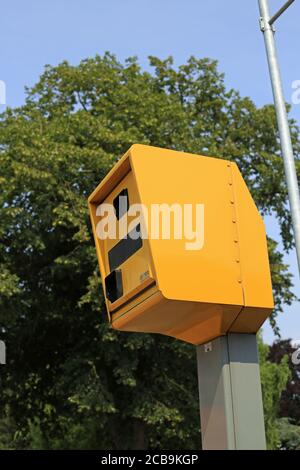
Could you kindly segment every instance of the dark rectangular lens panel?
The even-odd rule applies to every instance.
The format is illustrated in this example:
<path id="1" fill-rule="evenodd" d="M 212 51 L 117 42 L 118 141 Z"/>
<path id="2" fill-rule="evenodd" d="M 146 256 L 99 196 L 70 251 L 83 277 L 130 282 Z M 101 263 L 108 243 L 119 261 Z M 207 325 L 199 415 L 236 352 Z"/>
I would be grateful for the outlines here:
<path id="1" fill-rule="evenodd" d="M 119 299 L 123 294 L 122 279 L 122 275 L 121 270 L 115 270 L 110 273 L 105 279 L 105 285 L 106 295 L 107 297 L 112 303 Z"/>
<path id="2" fill-rule="evenodd" d="M 140 224 L 138 224 L 126 237 L 121 240 L 108 252 L 109 265 L 111 272 L 117 268 L 142 247 L 142 240 L 140 232 Z M 134 232 L 139 232 L 139 237 L 136 239 L 130 238 Z"/>
<path id="3" fill-rule="evenodd" d="M 128 191 L 125 187 L 118 195 L 115 199 L 114 198 L 113 205 L 115 210 L 116 216 L 118 220 L 129 210 L 129 202 Z"/>

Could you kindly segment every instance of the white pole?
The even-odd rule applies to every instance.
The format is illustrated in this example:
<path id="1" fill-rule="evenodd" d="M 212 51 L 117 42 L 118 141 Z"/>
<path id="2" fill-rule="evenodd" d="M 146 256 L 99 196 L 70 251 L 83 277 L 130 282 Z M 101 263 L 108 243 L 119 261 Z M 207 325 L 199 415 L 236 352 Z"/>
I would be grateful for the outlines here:
<path id="1" fill-rule="evenodd" d="M 268 0 L 258 0 L 259 4 L 261 29 L 264 35 L 266 49 L 272 86 L 278 125 L 286 178 L 291 212 L 292 222 L 296 248 L 299 272 L 300 274 L 300 202 L 299 189 L 294 158 L 291 138 L 284 96 L 279 66 L 274 35 L 274 29 L 273 24 L 276 20 L 295 0 L 289 0 L 271 19 L 269 11 Z"/>

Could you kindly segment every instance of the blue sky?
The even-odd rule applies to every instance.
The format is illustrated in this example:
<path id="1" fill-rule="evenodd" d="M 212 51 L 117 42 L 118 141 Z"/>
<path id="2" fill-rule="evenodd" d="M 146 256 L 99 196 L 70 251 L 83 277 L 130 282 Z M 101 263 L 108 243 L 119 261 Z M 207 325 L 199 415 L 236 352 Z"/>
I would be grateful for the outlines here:
<path id="1" fill-rule="evenodd" d="M 136 54 L 142 66 L 147 68 L 147 55 L 155 55 L 162 58 L 172 55 L 179 66 L 192 54 L 198 57 L 210 57 L 218 60 L 222 71 L 226 74 L 226 85 L 240 91 L 242 95 L 251 97 L 258 105 L 272 102 L 272 98 L 262 34 L 259 29 L 257 0 L 112 0 L 26 0 L 2 1 L 1 12 L 0 43 L 1 47 L 0 80 L 5 81 L 7 89 L 7 104 L 14 107 L 24 102 L 24 86 L 34 85 L 46 64 L 55 65 L 65 59 L 74 64 L 78 63 L 81 59 L 108 51 L 115 53 L 120 60 Z M 286 101 L 291 102 L 292 82 L 300 79 L 300 1 L 297 0 L 278 22 L 276 35 L 283 78 Z M 282 336 L 300 339 L 300 315 L 299 302 L 287 308 L 279 320 Z M 300 286 L 295 253 L 285 256 L 295 276 L 295 290 L 300 298 Z M 272 219 L 268 218 L 266 222 L 268 234 L 278 239 L 278 229 Z M 269 0 L 271 10 L 275 12 L 286 0 Z M 292 116 L 300 123 L 300 105 L 292 105 Z M 269 343 L 274 338 L 270 328 L 267 324 L 264 328 L 264 337 Z M 5 107 L 0 104 L 0 112 Z"/>

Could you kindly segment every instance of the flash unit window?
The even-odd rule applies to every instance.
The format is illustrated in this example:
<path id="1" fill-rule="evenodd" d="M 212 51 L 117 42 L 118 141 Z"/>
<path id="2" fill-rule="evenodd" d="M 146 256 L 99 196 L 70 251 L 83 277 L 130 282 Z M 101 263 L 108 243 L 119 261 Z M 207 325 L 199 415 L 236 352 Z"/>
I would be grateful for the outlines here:
<path id="1" fill-rule="evenodd" d="M 113 204 L 115 211 L 116 216 L 118 220 L 124 215 L 126 214 L 129 208 L 129 201 L 128 192 L 127 188 L 124 188 L 113 201 Z"/>
<path id="2" fill-rule="evenodd" d="M 122 264 L 130 257 L 138 251 L 143 245 L 141 234 L 141 228 L 139 223 L 135 228 L 115 245 L 108 253 L 109 265 L 111 270 L 118 268 Z"/>

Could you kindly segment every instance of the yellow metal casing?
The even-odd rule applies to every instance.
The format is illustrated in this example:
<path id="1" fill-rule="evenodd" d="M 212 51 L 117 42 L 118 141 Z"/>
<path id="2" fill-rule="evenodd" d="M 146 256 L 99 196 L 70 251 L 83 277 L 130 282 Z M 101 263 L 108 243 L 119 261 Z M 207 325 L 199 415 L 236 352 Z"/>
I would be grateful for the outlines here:
<path id="1" fill-rule="evenodd" d="M 158 333 L 168 335 L 196 345 L 204 343 L 230 332 L 247 333 L 256 333 L 273 309 L 273 299 L 265 231 L 263 222 L 236 164 L 229 161 L 136 144 L 122 157 L 91 195 L 88 201 L 101 275 L 103 282 L 112 271 L 108 254 L 118 245 L 114 252 L 122 250 L 119 239 L 100 240 L 97 235 L 97 226 L 101 219 L 96 213 L 98 207 L 105 203 L 112 204 L 123 190 L 127 190 L 130 206 L 141 203 L 147 209 L 151 226 L 151 207 L 155 204 L 172 206 L 176 204 L 180 206 L 202 204 L 204 211 L 204 243 L 200 250 L 187 250 L 187 238 L 155 238 L 143 239 L 140 247 L 115 269 L 121 273 L 123 293 L 117 300 L 111 302 L 104 290 L 109 319 L 113 328 L 124 331 Z M 135 216 L 128 216 L 128 222 L 134 227 Z M 171 217 L 171 233 L 173 233 L 175 219 Z M 117 224 L 123 222 L 121 217 Z"/>

